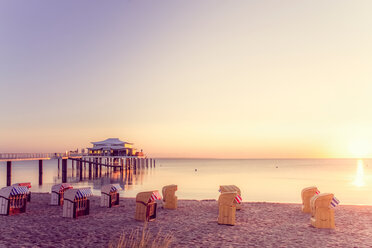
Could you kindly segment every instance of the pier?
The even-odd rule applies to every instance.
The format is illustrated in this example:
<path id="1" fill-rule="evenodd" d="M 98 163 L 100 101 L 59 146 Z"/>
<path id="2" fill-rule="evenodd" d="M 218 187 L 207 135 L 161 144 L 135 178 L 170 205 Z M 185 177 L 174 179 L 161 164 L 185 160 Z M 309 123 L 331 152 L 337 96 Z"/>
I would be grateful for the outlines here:
<path id="1" fill-rule="evenodd" d="M 9 186 L 13 183 L 11 182 L 12 172 L 12 163 L 14 162 L 32 160 L 38 161 L 39 169 L 39 185 L 43 185 L 43 161 L 54 159 L 57 161 L 58 169 L 58 174 L 60 170 L 60 165 L 62 165 L 62 183 L 67 182 L 67 160 L 72 160 L 72 169 L 73 171 L 76 163 L 76 171 L 79 172 L 79 180 L 82 181 L 83 177 L 83 167 L 85 171 L 87 165 L 89 172 L 89 178 L 90 180 L 94 174 L 96 177 L 102 175 L 102 168 L 106 169 L 106 171 L 110 170 L 123 172 L 130 170 L 138 170 L 144 168 L 155 167 L 155 159 L 145 157 L 131 156 L 108 156 L 100 155 L 96 156 L 85 154 L 81 154 L 73 153 L 69 154 L 63 153 L 0 153 L 0 162 L 2 161 L 6 162 L 7 169 L 6 178 L 6 185 Z"/>

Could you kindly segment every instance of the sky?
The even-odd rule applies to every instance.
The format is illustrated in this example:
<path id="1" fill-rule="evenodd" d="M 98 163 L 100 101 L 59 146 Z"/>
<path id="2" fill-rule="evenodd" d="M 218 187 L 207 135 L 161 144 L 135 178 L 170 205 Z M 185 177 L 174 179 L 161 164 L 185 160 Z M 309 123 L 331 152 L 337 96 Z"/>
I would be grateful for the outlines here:
<path id="1" fill-rule="evenodd" d="M 372 157 L 372 5 L 372 1 L 261 1 L 191 0 L 179 1 L 122 1 L 68 0 L 64 1 L 30 0 L 0 0 L 0 152 L 58 152 L 91 146 L 90 142 L 116 137 L 132 143 L 148 155 L 156 157 L 217 158 L 303 158 Z"/>

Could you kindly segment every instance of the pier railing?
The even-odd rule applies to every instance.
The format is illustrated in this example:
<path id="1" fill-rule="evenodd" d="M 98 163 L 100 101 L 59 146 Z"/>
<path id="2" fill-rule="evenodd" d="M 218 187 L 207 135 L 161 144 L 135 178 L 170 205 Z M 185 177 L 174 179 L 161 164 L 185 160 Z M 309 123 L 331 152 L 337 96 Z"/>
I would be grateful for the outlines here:
<path id="1" fill-rule="evenodd" d="M 113 156 L 93 155 L 85 153 L 74 153 L 68 152 L 66 153 L 0 153 L 0 160 L 27 160 L 48 159 L 52 159 L 65 157 L 76 158 L 82 157 L 99 158 L 142 158 L 144 157 L 132 156 Z"/>
<path id="2" fill-rule="evenodd" d="M 6 159 L 13 160 L 18 160 L 37 159 L 48 159 L 62 157 L 67 155 L 64 153 L 0 153 L 0 160 L 8 160 Z"/>

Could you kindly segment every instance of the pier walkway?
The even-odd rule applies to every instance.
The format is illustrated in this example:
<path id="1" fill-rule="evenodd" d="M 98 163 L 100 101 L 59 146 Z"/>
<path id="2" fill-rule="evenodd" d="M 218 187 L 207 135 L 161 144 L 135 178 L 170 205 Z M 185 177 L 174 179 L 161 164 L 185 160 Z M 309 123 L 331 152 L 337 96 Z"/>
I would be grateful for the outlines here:
<path id="1" fill-rule="evenodd" d="M 63 156 L 68 156 L 64 153 L 0 153 L 0 161 L 14 161 L 33 160 L 46 160 L 50 159 L 59 158 Z"/>

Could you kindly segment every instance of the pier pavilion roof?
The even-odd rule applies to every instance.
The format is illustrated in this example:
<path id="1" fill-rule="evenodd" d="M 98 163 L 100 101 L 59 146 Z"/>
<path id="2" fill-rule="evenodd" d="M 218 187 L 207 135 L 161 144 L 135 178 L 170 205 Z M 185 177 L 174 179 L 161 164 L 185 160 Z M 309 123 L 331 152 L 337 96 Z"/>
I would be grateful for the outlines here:
<path id="1" fill-rule="evenodd" d="M 125 142 L 120 140 L 117 138 L 109 138 L 103 141 L 95 142 L 90 142 L 95 146 L 124 146 L 124 144 L 133 144 L 131 143 Z"/>
<path id="2" fill-rule="evenodd" d="M 89 148 L 87 149 L 96 150 L 112 150 L 110 149 L 119 150 L 124 150 L 129 149 L 122 146 L 100 146 L 98 147 Z"/>

